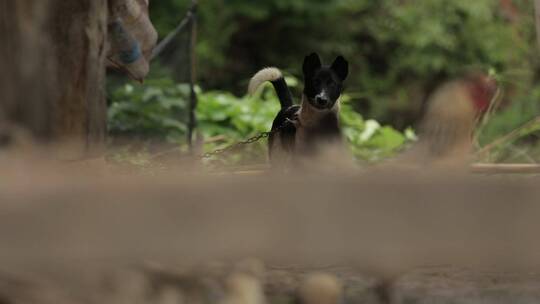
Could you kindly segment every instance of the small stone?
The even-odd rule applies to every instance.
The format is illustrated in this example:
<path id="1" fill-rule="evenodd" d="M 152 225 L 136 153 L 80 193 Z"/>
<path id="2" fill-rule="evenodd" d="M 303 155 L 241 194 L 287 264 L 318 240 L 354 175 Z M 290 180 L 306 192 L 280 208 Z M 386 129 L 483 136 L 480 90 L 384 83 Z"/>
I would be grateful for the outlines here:
<path id="1" fill-rule="evenodd" d="M 302 283 L 298 291 L 298 296 L 302 304 L 337 304 L 341 302 L 343 297 L 343 287 L 340 281 L 333 275 L 321 273 L 315 273 L 308 276 Z"/>
<path id="2" fill-rule="evenodd" d="M 265 304 L 266 300 L 263 289 L 262 285 L 258 279 L 251 275 L 243 273 L 234 273 L 228 277 L 226 281 L 226 286 L 227 294 L 222 304 Z"/>

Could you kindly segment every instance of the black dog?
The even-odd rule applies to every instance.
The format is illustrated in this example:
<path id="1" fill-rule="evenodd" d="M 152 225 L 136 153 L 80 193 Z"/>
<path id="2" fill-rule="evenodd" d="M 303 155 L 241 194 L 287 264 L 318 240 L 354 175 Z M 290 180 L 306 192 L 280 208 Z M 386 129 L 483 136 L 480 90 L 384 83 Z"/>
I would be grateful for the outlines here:
<path id="1" fill-rule="evenodd" d="M 281 109 L 274 120 L 272 127 L 273 132 L 269 139 L 269 154 L 272 164 L 286 162 L 297 157 L 316 155 L 322 144 L 340 144 L 342 139 L 338 120 L 339 104 L 338 100 L 343 90 L 343 84 L 348 74 L 348 63 L 342 56 L 338 56 L 330 66 L 323 66 L 318 55 L 314 53 L 305 58 L 303 64 L 304 88 L 301 105 L 294 105 L 291 93 L 280 70 L 276 68 L 267 68 L 260 71 L 251 79 L 248 92 L 253 93 L 262 83 L 269 81 L 273 84 L 281 104 Z"/>

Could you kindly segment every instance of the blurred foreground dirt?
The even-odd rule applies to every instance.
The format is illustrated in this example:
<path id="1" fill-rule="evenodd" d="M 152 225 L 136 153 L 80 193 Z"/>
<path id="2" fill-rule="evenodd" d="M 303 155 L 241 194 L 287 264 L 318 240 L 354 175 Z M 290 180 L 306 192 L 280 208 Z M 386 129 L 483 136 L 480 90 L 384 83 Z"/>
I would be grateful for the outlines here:
<path id="1" fill-rule="evenodd" d="M 341 295 L 346 303 L 540 303 L 540 251 L 537 234 L 540 229 L 540 190 L 538 177 L 514 177 L 508 178 L 473 176 L 460 172 L 410 170 L 390 168 L 305 175 L 264 174 L 244 176 L 178 172 L 151 176 L 131 176 L 111 174 L 106 170 L 96 170 L 94 165 L 57 165 L 11 160 L 2 162 L 0 182 L 0 303 L 260 303 L 293 303 L 305 274 L 316 271 L 335 275 L 344 289 Z M 249 257 L 257 258 L 244 266 L 237 264 Z"/>

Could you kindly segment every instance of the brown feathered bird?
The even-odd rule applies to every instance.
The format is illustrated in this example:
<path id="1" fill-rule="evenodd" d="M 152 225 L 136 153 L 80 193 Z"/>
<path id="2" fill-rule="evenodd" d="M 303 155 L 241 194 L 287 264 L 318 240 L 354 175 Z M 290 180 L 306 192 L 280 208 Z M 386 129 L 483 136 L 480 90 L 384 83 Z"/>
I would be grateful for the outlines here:
<path id="1" fill-rule="evenodd" d="M 419 140 L 411 149 L 398 158 L 399 163 L 424 164 L 429 165 L 466 164 L 470 159 L 473 146 L 473 137 L 476 126 L 482 115 L 488 110 L 497 90 L 496 82 L 493 78 L 477 73 L 473 73 L 461 78 L 445 83 L 436 89 L 427 101 L 425 115 L 419 127 Z"/>

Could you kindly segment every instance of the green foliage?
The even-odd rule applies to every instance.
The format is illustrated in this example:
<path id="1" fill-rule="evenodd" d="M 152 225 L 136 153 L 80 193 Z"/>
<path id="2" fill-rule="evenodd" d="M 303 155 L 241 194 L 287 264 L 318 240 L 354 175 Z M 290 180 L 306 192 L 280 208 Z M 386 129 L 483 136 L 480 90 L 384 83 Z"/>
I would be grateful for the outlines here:
<path id="1" fill-rule="evenodd" d="M 259 132 L 268 131 L 271 127 L 272 120 L 279 110 L 279 104 L 275 98 L 267 98 L 264 100 L 259 100 L 258 96 L 238 98 L 229 93 L 215 91 L 202 94 L 199 99 L 200 105 L 197 110 L 200 129 L 206 137 L 212 137 L 222 135 L 230 135 L 235 140 L 249 136 Z"/>
<path id="2" fill-rule="evenodd" d="M 201 64 L 200 74 L 203 87 L 242 93 L 245 86 L 245 80 L 261 66 L 275 65 L 293 72 L 298 78 L 303 55 L 317 50 L 327 61 L 340 52 L 351 61 L 351 75 L 347 86 L 354 97 L 351 101 L 355 108 L 361 108 L 365 115 L 404 129 L 417 121 L 420 106 L 429 90 L 440 81 L 453 77 L 471 68 L 487 70 L 492 69 L 503 75 L 510 69 L 538 67 L 538 62 L 528 62 L 534 40 L 532 20 L 532 1 L 514 1 L 521 10 L 519 20 L 513 23 L 506 20 L 498 0 L 459 0 L 451 1 L 429 0 L 294 0 L 247 1 L 243 0 L 208 0 L 200 3 L 200 27 L 198 53 Z M 152 17 L 162 35 L 170 31 L 188 6 L 188 0 L 163 0 L 152 4 Z"/>
<path id="3" fill-rule="evenodd" d="M 185 146 L 186 125 L 184 116 L 178 115 L 186 109 L 188 88 L 184 85 L 175 85 L 163 79 L 147 81 L 144 86 L 136 87 L 130 84 L 123 85 L 111 94 L 113 102 L 109 110 L 110 129 L 113 134 L 142 134 L 159 138 Z M 236 97 L 230 93 L 217 91 L 203 92 L 198 91 L 199 105 L 197 109 L 198 131 L 204 140 L 204 151 L 212 151 L 219 148 L 224 148 L 237 142 L 266 131 L 270 130 L 272 122 L 279 109 L 279 102 L 273 89 L 269 86 L 253 96 Z M 344 95 L 341 113 L 341 119 L 345 136 L 350 144 L 351 150 L 358 159 L 367 162 L 379 161 L 392 155 L 401 149 L 408 140 L 413 139 L 388 126 L 382 126 L 374 120 L 364 120 L 348 103 L 351 99 Z M 223 164 L 254 163 L 264 162 L 266 158 L 266 141 L 263 140 L 219 157 L 217 161 Z M 290 78 L 289 83 L 295 83 Z"/>
<path id="4" fill-rule="evenodd" d="M 537 117 L 540 112 L 540 87 L 535 89 L 528 95 L 520 96 L 520 98 L 514 100 L 511 105 L 503 109 L 490 119 L 489 123 L 486 129 L 483 130 L 480 138 L 480 142 L 482 145 L 486 145 L 500 137 L 518 128 L 527 122 Z"/>
<path id="5" fill-rule="evenodd" d="M 511 67 L 525 56 L 528 42 L 515 34 L 516 29 L 503 20 L 498 13 L 498 1 L 486 0 L 472 1 L 439 1 L 435 0 L 411 1 L 383 0 L 377 5 L 367 5 L 370 1 L 364 1 L 363 8 L 370 12 L 362 18 L 348 21 L 352 28 L 353 35 L 363 39 L 351 55 L 360 54 L 360 58 L 356 59 L 354 73 L 358 78 L 352 81 L 355 89 L 363 92 L 365 102 L 369 104 L 371 115 L 386 121 L 392 121 L 403 128 L 409 125 L 413 120 L 417 120 L 420 105 L 430 87 L 445 79 L 457 76 L 469 69 L 474 68 L 486 71 L 491 68 L 501 72 Z M 350 4 L 349 12 L 357 5 Z"/>
<path id="6" fill-rule="evenodd" d="M 422 103 L 434 87 L 441 82 L 471 69 L 480 69 L 496 75 L 503 88 L 503 105 L 482 130 L 479 141 L 481 147 L 493 142 L 540 115 L 540 87 L 538 83 L 540 56 L 536 47 L 532 1 L 513 1 L 519 11 L 511 22 L 497 0 L 455 0 L 451 1 L 429 0 L 279 0 L 257 1 L 235 0 L 204 0 L 199 5 L 199 28 L 197 49 L 199 84 L 202 88 L 198 113 L 200 134 L 206 139 L 205 150 L 223 147 L 267 129 L 279 106 L 272 90 L 263 90 L 260 96 L 242 97 L 249 77 L 262 66 L 275 65 L 299 77 L 303 55 L 317 50 L 327 62 L 339 53 L 345 55 L 352 64 L 342 114 L 345 134 L 355 155 L 361 160 L 376 161 L 386 158 L 402 148 L 415 135 L 409 128 L 419 122 Z M 163 77 L 153 77 L 143 86 L 125 86 L 111 90 L 110 128 L 113 134 L 139 134 L 159 137 L 170 142 L 184 144 L 187 90 L 184 86 L 175 84 Z M 538 132 L 533 130 L 493 149 L 484 160 L 491 161 L 539 161 Z M 171 31 L 185 15 L 191 1 L 183 0 L 161 0 L 151 2 L 151 17 L 162 38 Z M 249 159 L 259 162 L 266 152 L 263 144 L 249 146 L 242 154 L 234 154 L 230 162 Z"/>
<path id="7" fill-rule="evenodd" d="M 488 153 L 481 155 L 482 161 L 491 162 L 538 162 L 540 159 L 540 144 L 538 140 L 540 137 L 540 101 L 540 87 L 536 87 L 528 94 L 520 95 L 508 106 L 504 108 L 495 115 L 491 117 L 486 127 L 482 129 L 479 138 L 479 143 L 481 147 L 488 147 Z"/>
<path id="8" fill-rule="evenodd" d="M 110 96 L 113 101 L 110 106 L 108 111 L 109 129 L 113 135 L 135 135 L 145 137 L 161 137 L 171 141 L 177 141 L 181 142 L 186 131 L 186 125 L 183 118 L 186 108 L 186 98 L 189 92 L 189 87 L 181 84 L 176 84 L 168 79 L 151 79 L 143 86 L 128 84 L 123 85 L 116 89 Z"/>
<path id="9" fill-rule="evenodd" d="M 214 91 L 201 94 L 199 98 L 199 105 L 197 112 L 199 129 L 202 134 L 203 138 L 211 140 L 206 141 L 203 148 L 207 152 L 217 149 L 225 148 L 235 143 L 256 135 L 261 132 L 270 131 L 272 120 L 279 110 L 279 104 L 276 99 L 261 100 L 256 97 L 247 97 L 238 98 L 230 93 Z M 235 164 L 258 163 L 265 162 L 267 153 L 266 150 L 266 141 L 263 140 L 252 144 L 243 146 L 241 150 L 234 151 L 217 157 L 214 161 L 220 164 Z"/>
<path id="10" fill-rule="evenodd" d="M 345 103 L 343 104 L 340 112 L 342 125 L 344 134 L 350 144 L 351 152 L 360 160 L 370 162 L 380 161 L 392 156 L 397 152 L 401 150 L 407 141 L 414 140 L 414 133 L 407 132 L 407 135 L 396 130 L 389 126 L 381 126 L 376 120 L 364 120 L 361 115 L 354 111 L 350 105 Z M 347 96 L 344 96 L 344 101 L 348 100 Z"/>

